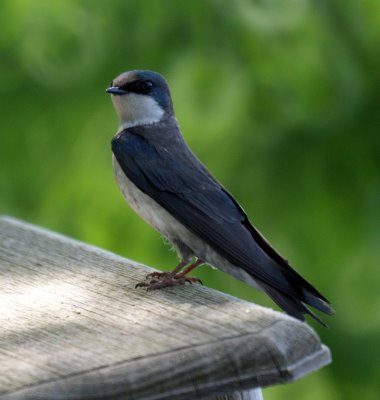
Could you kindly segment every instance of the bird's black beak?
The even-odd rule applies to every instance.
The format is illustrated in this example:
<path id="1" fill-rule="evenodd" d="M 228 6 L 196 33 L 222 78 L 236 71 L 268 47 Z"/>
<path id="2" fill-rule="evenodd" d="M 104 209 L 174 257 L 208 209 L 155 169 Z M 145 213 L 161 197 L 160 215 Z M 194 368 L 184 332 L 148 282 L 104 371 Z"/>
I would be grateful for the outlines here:
<path id="1" fill-rule="evenodd" d="M 106 92 L 115 95 L 123 95 L 128 93 L 127 91 L 118 87 L 113 86 L 106 88 Z"/>

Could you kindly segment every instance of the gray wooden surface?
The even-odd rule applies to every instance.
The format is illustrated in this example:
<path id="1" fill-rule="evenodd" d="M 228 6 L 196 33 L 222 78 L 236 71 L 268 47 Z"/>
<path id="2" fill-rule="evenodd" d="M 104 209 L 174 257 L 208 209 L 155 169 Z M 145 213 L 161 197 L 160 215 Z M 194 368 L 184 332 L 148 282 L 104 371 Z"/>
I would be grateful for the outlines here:
<path id="1" fill-rule="evenodd" d="M 108 252 L 4 216 L 0 222 L 0 400 L 31 399 L 201 399 L 231 393 L 230 399 L 260 399 L 260 391 L 252 389 L 291 381 L 320 368 L 330 362 L 330 353 L 310 327 L 285 315 L 198 285 L 172 288 L 150 292 L 134 289 L 135 284 L 143 279 L 152 269 Z"/>

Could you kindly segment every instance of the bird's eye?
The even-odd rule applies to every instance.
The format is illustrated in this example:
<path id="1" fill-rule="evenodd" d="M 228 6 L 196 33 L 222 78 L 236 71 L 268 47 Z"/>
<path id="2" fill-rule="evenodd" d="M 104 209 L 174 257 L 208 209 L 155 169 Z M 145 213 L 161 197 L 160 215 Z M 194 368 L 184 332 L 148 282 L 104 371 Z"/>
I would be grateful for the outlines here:
<path id="1" fill-rule="evenodd" d="M 150 91 L 152 89 L 153 85 L 153 83 L 151 81 L 147 80 L 148 81 L 143 81 L 140 83 L 140 87 L 142 91 L 146 93 Z"/>

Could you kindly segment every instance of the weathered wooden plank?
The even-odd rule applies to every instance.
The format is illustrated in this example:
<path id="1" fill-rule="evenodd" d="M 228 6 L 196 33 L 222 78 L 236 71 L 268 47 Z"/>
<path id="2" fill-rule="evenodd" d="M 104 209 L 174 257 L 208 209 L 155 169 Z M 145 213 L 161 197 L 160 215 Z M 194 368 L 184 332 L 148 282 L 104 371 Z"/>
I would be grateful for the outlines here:
<path id="1" fill-rule="evenodd" d="M 177 399 L 191 399 L 241 391 L 293 380 L 330 362 L 330 353 L 309 326 L 285 315 L 198 285 L 148 292 L 134 289 L 135 284 L 143 279 L 152 269 L 102 250 L 13 219 L 2 217 L 0 221 L 0 378 L 0 399 Z"/>

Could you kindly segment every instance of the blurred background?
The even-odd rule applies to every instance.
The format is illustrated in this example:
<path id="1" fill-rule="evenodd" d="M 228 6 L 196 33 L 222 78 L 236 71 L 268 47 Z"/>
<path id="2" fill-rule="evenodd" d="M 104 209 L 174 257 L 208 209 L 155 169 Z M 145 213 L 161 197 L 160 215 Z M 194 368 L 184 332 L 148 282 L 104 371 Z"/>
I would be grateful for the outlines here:
<path id="1" fill-rule="evenodd" d="M 170 269 L 176 264 L 176 257 L 153 230 L 143 223 L 126 205 L 115 183 L 111 167 L 110 142 L 119 122 L 105 89 L 116 74 L 129 69 L 151 69 L 161 72 L 169 82 L 181 128 L 190 146 L 241 203 L 254 223 L 286 258 L 330 299 L 336 311 L 336 317 L 326 319 L 332 329 L 326 330 L 310 322 L 333 352 L 332 365 L 293 384 L 265 389 L 265 400 L 294 399 L 380 399 L 380 56 L 380 2 L 376 0 L 276 0 L 142 1 L 108 0 L 58 1 L 2 0 L 0 7 L 0 136 L 0 213 L 12 215 L 164 270 Z M 202 266 L 196 273 L 206 285 L 270 307 L 275 307 L 265 296 L 220 272 Z"/>

